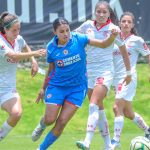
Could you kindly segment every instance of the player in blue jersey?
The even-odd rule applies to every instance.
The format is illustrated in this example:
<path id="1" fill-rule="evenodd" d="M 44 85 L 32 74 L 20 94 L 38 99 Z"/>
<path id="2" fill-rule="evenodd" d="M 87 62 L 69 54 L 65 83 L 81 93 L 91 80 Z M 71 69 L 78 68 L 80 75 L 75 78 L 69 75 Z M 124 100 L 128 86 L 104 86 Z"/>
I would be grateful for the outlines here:
<path id="1" fill-rule="evenodd" d="M 56 141 L 63 131 L 64 128 L 73 116 L 77 110 L 82 104 L 87 92 L 87 83 L 86 60 L 86 53 L 84 48 L 88 44 L 99 47 L 106 47 L 110 45 L 114 40 L 117 35 L 116 30 L 112 32 L 108 38 L 103 41 L 95 39 L 89 39 L 87 35 L 76 33 L 70 32 L 69 24 L 67 20 L 63 18 L 57 18 L 53 23 L 54 34 L 55 34 L 54 38 L 48 43 L 47 48 L 47 62 L 49 63 L 49 67 L 41 90 L 38 96 L 36 101 L 37 103 L 44 97 L 45 102 L 46 106 L 46 110 L 44 115 L 39 124 L 35 129 L 32 134 L 32 140 L 34 141 L 38 140 L 44 130 L 46 126 L 55 123 L 53 128 L 51 130 L 47 135 L 44 140 L 40 145 L 38 149 L 45 150 Z"/>

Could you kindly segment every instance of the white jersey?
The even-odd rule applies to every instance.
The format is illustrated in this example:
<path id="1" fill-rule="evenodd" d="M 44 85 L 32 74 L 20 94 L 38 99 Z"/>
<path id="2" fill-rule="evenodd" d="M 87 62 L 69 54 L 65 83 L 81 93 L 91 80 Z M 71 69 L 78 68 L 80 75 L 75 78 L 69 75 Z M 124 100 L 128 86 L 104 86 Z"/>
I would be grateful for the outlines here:
<path id="1" fill-rule="evenodd" d="M 145 42 L 141 37 L 133 35 L 131 35 L 124 40 L 125 42 L 126 47 L 128 52 L 130 61 L 131 69 L 132 74 L 136 73 L 136 66 L 139 54 L 143 55 L 144 56 L 150 55 L 150 51 L 148 47 Z M 126 76 L 126 70 L 122 56 L 118 48 L 116 47 L 113 52 L 113 59 L 115 71 L 115 78 L 121 78 Z"/>
<path id="2" fill-rule="evenodd" d="M 0 93 L 4 93 L 2 92 L 10 90 L 13 89 L 17 88 L 16 87 L 16 71 L 18 62 L 15 62 L 11 60 L 11 59 L 6 56 L 7 53 L 11 51 L 16 52 L 21 52 L 21 50 L 25 47 L 26 43 L 23 38 L 19 35 L 15 40 L 14 45 L 12 46 L 3 35 L 0 34 Z"/>
<path id="3" fill-rule="evenodd" d="M 113 56 L 112 58 L 113 47 L 115 42 L 118 46 L 122 46 L 124 44 L 122 40 L 119 37 L 119 35 L 115 41 L 112 45 L 106 48 L 100 48 L 88 45 L 87 48 L 87 68 L 88 72 L 91 68 L 92 72 L 96 72 L 94 73 L 98 72 L 99 73 L 104 71 L 105 70 L 111 70 L 113 63 L 112 65 Z M 78 28 L 77 27 L 76 31 L 82 33 L 87 34 L 89 38 L 94 38 L 98 39 L 103 40 L 109 37 L 112 29 L 117 29 L 119 32 L 120 30 L 117 26 L 110 22 L 106 23 L 106 25 L 102 26 L 99 30 L 95 25 L 95 21 L 89 20 L 84 23 Z"/>
<path id="4" fill-rule="evenodd" d="M 93 89 L 94 85 L 96 85 L 97 84 L 97 80 L 102 79 L 104 79 L 103 80 L 102 84 L 106 86 L 109 90 L 110 84 L 111 86 L 112 79 L 111 77 L 113 73 L 113 57 L 112 55 L 114 44 L 116 44 L 119 46 L 125 45 L 124 44 L 124 43 L 120 37 L 121 36 L 117 36 L 117 37 L 113 44 L 106 48 L 100 48 L 88 45 L 86 48 L 87 52 L 87 63 L 88 81 L 88 87 Z M 98 29 L 95 24 L 95 21 L 89 20 L 85 22 L 80 26 L 80 27 L 76 29 L 76 31 L 85 34 L 87 34 L 89 38 L 93 38 L 103 40 L 109 37 L 112 29 L 116 29 L 116 30 L 120 31 L 119 27 L 115 25 L 109 21 L 104 25 L 100 28 Z M 96 81 L 96 84 L 95 83 Z"/>

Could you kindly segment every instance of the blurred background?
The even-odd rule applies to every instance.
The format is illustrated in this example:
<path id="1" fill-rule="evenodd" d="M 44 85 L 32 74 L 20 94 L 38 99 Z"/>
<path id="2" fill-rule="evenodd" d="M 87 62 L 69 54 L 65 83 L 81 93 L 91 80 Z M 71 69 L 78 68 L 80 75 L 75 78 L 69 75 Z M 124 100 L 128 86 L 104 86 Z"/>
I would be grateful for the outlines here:
<path id="1" fill-rule="evenodd" d="M 89 19 L 94 18 L 94 14 L 93 14 L 96 3 L 100 0 L 0 0 L 0 13 L 4 12 L 2 11 L 7 11 L 11 13 L 14 13 L 19 16 L 19 18 L 22 24 L 21 29 L 21 34 L 29 45 L 30 45 L 33 50 L 40 48 L 45 48 L 48 41 L 52 38 L 53 34 L 52 29 L 52 21 L 58 17 L 64 17 L 69 21 L 71 26 L 71 30 L 75 29 L 77 27 L 86 20 Z M 130 11 L 134 14 L 136 22 L 136 24 L 135 25 L 140 36 L 142 36 L 147 43 L 150 44 L 150 17 L 149 12 L 150 0 L 106 0 L 108 1 L 115 12 L 117 16 L 118 20 L 124 11 Z M 138 62 L 146 62 L 145 58 L 140 57 Z M 46 64 L 42 58 L 40 65 L 44 65 L 41 67 L 43 68 Z M 25 65 L 27 66 L 30 64 L 26 63 Z"/>

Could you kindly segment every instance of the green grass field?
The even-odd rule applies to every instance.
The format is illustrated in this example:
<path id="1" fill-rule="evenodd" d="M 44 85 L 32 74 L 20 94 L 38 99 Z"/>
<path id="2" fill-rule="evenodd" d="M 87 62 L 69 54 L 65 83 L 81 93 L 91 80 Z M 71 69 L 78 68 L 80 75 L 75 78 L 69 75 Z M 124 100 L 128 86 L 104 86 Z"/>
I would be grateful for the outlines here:
<path id="1" fill-rule="evenodd" d="M 43 139 L 45 135 L 50 129 L 50 127 L 46 130 L 44 134 L 39 141 L 33 143 L 31 140 L 31 135 L 32 131 L 38 123 L 41 117 L 44 112 L 44 105 L 42 102 L 38 105 L 34 103 L 38 92 L 42 83 L 44 76 L 40 75 L 40 74 L 33 78 L 30 77 L 30 72 L 25 70 L 19 70 L 17 76 L 17 83 L 18 81 L 17 87 L 22 99 L 23 111 L 23 115 L 19 123 L 14 129 L 4 140 L 0 142 L 0 150 L 35 150 Z M 88 116 L 88 100 L 86 99 L 82 107 L 76 114 L 65 129 L 61 137 L 54 143 L 50 149 L 55 150 L 78 150 L 75 145 L 75 141 L 83 139 L 85 135 L 87 118 Z M 135 111 L 142 115 L 146 122 L 150 125 L 150 83 L 148 82 L 148 78 L 150 70 L 149 71 L 148 65 L 144 64 L 140 64 L 137 66 L 138 74 L 138 82 L 137 93 L 134 99 L 133 105 Z M 134 137 L 139 135 L 143 135 L 144 133 L 129 120 L 125 119 L 124 127 L 121 139 L 121 146 L 122 144 L 121 150 L 129 150 L 130 141 Z M 105 101 L 105 108 L 109 122 L 110 132 L 113 137 L 113 123 L 114 115 L 112 109 L 113 104 L 114 100 L 114 95 L 112 90 L 110 94 Z M 91 150 L 103 150 L 104 145 L 103 141 L 98 132 L 98 130 L 96 130 L 94 138 L 91 145 Z M 4 111 L 0 111 L 0 123 L 1 125 L 8 115 Z"/>

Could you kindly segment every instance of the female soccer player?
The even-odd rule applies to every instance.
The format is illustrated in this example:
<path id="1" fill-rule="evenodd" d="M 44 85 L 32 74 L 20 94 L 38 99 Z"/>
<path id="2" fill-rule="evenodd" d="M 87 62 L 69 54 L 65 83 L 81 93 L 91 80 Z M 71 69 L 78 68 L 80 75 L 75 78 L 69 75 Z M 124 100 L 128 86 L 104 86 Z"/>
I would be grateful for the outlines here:
<path id="1" fill-rule="evenodd" d="M 122 58 L 118 49 L 114 50 L 113 55 L 114 64 L 115 72 L 113 84 L 115 89 L 115 94 L 116 92 L 115 98 L 114 111 L 115 115 L 114 126 L 114 136 L 111 142 L 112 142 L 113 149 L 120 145 L 120 138 L 124 122 L 124 116 L 130 119 L 131 120 L 140 128 L 145 132 L 145 136 L 150 139 L 150 129 L 143 119 L 139 114 L 134 112 L 132 108 L 132 102 L 134 95 L 135 97 L 137 81 L 136 66 L 137 60 L 140 53 L 144 56 L 149 56 L 149 63 L 150 61 L 150 51 L 148 47 L 143 39 L 137 35 L 134 25 L 135 25 L 135 20 L 133 14 L 129 12 L 126 12 L 121 16 L 120 21 L 121 35 L 122 39 L 124 39 L 128 52 L 131 64 L 132 80 L 128 86 L 124 85 L 123 80 L 126 75 L 126 72 L 124 64 Z"/>
<path id="2" fill-rule="evenodd" d="M 112 45 L 104 49 L 105 48 L 101 48 L 93 47 L 89 46 L 87 49 L 87 62 L 88 84 L 88 95 L 90 100 L 89 111 L 89 115 L 87 125 L 87 131 L 86 136 L 83 142 L 81 141 L 77 141 L 77 146 L 82 149 L 89 149 L 96 126 L 98 125 L 101 134 L 104 140 L 106 150 L 109 150 L 111 145 L 111 141 L 109 131 L 106 115 L 104 110 L 103 101 L 107 94 L 109 90 L 112 83 L 114 69 L 113 68 L 113 59 L 112 55 L 114 44 L 116 44 L 119 48 L 123 56 L 127 72 L 127 76 L 125 78 L 126 84 L 130 83 L 131 78 L 129 60 L 127 52 L 124 44 L 120 38 L 119 35 Z M 114 28 L 120 31 L 119 27 L 114 24 L 116 21 L 116 17 L 113 11 L 110 7 L 107 1 L 101 1 L 96 4 L 95 9 L 95 20 L 89 20 L 84 23 L 78 28 L 75 30 L 79 32 L 88 34 L 89 37 L 93 37 L 99 39 L 104 39 L 109 35 L 112 28 Z"/>
<path id="3" fill-rule="evenodd" d="M 16 15 L 11 14 L 7 12 L 5 12 L 1 14 L 0 19 L 0 104 L 2 109 L 6 111 L 9 115 L 8 119 L 4 122 L 0 129 L 0 140 L 1 140 L 11 131 L 13 127 L 15 127 L 18 121 L 20 120 L 22 112 L 21 101 L 20 97 L 17 91 L 16 90 L 16 70 L 19 59 L 20 60 L 28 58 L 31 58 L 32 64 L 32 69 L 31 74 L 34 78 L 38 70 L 38 65 L 36 61 L 33 56 L 43 56 L 47 53 L 46 52 L 45 50 L 40 50 L 32 52 L 31 51 L 29 47 L 24 40 L 19 34 L 20 30 L 20 23 Z M 21 52 L 22 50 L 27 51 L 25 52 Z"/>
<path id="4" fill-rule="evenodd" d="M 38 103 L 42 97 L 45 90 L 45 94 L 44 101 L 45 99 L 46 108 L 44 116 L 41 120 L 39 125 L 35 129 L 32 134 L 32 140 L 34 141 L 38 140 L 44 130 L 46 126 L 55 123 L 53 128 L 47 135 L 44 140 L 39 147 L 40 150 L 45 150 L 56 141 L 63 131 L 64 128 L 80 106 L 81 106 L 86 95 L 87 87 L 86 59 L 85 46 L 88 44 L 99 47 L 106 47 L 110 45 L 114 40 L 115 36 L 117 35 L 115 30 L 109 37 L 103 41 L 94 39 L 91 39 L 86 35 L 70 32 L 69 24 L 67 20 L 63 18 L 57 18 L 53 23 L 53 28 L 55 36 L 47 45 L 47 61 L 49 64 L 49 68 L 42 88 L 36 101 Z"/>

